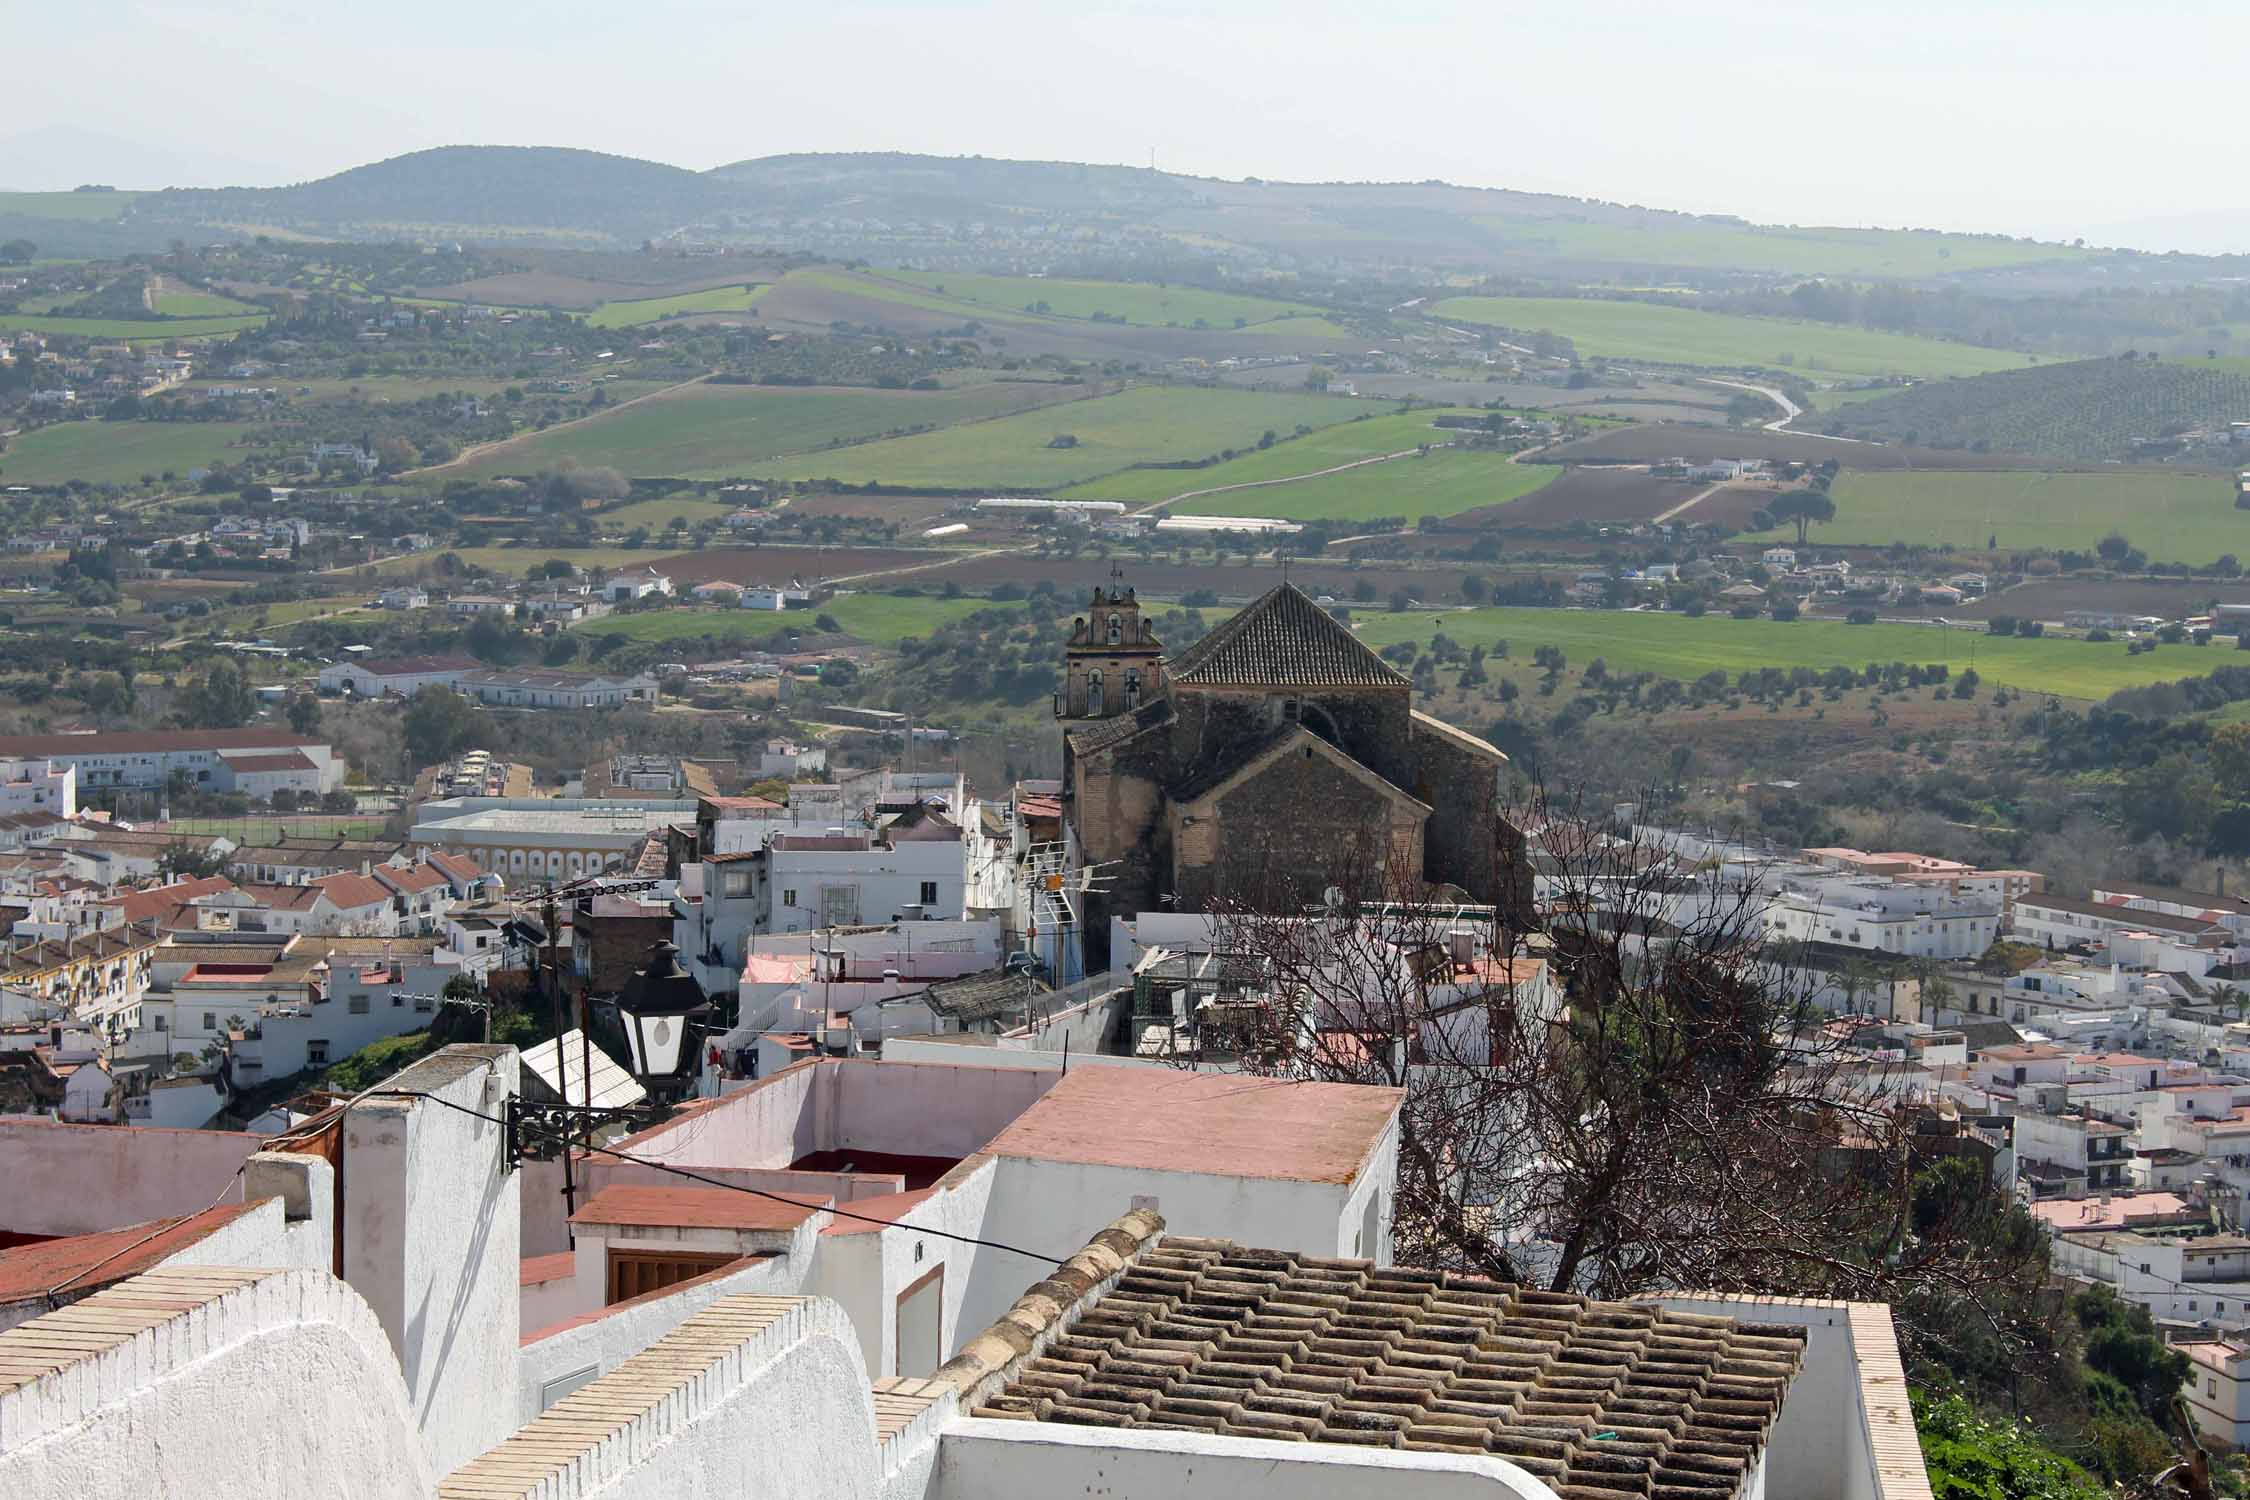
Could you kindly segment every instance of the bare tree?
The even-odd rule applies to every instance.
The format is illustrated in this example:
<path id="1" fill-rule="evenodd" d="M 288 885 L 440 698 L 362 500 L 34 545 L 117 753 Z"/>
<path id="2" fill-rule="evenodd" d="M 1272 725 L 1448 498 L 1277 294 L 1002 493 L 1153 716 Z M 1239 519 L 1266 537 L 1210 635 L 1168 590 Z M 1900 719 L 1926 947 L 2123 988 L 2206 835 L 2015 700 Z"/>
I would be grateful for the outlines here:
<path id="1" fill-rule="evenodd" d="M 1768 946 L 1757 869 L 1695 868 L 1660 839 L 1615 832 L 1534 792 L 1511 819 L 1534 836 L 1502 859 L 1540 891 L 1531 913 L 1447 903 L 1396 871 L 1343 857 L 1315 907 L 1239 889 L 1211 903 L 1209 955 L 1179 958 L 1183 1055 L 1270 1076 L 1393 1087 L 1404 1093 L 1394 1235 L 1398 1258 L 1611 1298 L 1664 1289 L 1711 1289 L 1897 1303 L 1915 1336 L 2015 1345 L 2014 1310 L 2031 1302 L 2044 1265 L 2043 1238 L 2028 1218 L 1996 1198 L 1983 1170 L 1930 1170 L 1945 1142 L 1916 1132 L 1941 1120 L 1922 1105 L 1905 1070 L 1849 1049 L 1850 1030 L 1807 1002 L 1811 990 Z M 1301 870 L 1271 889 L 1302 890 Z"/>

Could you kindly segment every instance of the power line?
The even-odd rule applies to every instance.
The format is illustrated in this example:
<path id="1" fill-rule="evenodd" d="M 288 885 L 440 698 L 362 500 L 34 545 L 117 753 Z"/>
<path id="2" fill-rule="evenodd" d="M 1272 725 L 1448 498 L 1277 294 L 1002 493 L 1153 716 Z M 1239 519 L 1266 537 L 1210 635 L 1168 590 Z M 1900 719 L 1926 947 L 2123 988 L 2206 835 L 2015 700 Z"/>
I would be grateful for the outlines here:
<path id="1" fill-rule="evenodd" d="M 596 1145 L 581 1143 L 568 1133 L 517 1120 L 515 1129 L 535 1132 L 560 1142 L 567 1148 L 576 1147 L 712 1187 L 756 1196 L 791 1206 L 830 1213 L 835 1217 L 882 1227 L 894 1226 L 897 1221 L 854 1213 L 825 1201 L 807 1201 L 772 1191 L 711 1178 L 688 1169 Z M 1000 1242 L 939 1229 L 910 1226 L 921 1234 L 1016 1254 L 1050 1265 L 1061 1265 L 1067 1257 L 1057 1257 Z M 475 1118 L 507 1127 L 510 1121 L 431 1094 L 404 1090 L 371 1091 L 375 1096 L 426 1100 Z"/>

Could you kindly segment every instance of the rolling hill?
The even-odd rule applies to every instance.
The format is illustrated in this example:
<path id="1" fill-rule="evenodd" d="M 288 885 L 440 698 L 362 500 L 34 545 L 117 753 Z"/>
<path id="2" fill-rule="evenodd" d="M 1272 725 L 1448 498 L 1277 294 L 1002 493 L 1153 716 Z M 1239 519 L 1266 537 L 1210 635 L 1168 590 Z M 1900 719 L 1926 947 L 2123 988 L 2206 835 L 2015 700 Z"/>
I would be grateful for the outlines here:
<path id="1" fill-rule="evenodd" d="M 2165 453 L 2178 433 L 2214 423 L 2250 419 L 2250 376 L 2237 361 L 2159 361 L 2131 356 L 2063 363 L 1920 384 L 1886 397 L 1860 402 L 1811 418 L 1806 425 L 1835 435 L 1972 452 L 2020 453 L 2083 463 Z"/>
<path id="2" fill-rule="evenodd" d="M 311 182 L 271 189 L 169 190 L 148 196 L 140 206 L 146 215 L 173 220 L 277 226 L 309 232 L 402 226 L 498 231 L 543 230 L 625 241 L 710 216 L 724 206 L 725 191 L 705 174 L 634 158 L 566 148 L 453 146 L 419 151 L 354 168 Z"/>
<path id="3" fill-rule="evenodd" d="M 1871 229 L 1759 226 L 1730 216 L 1685 214 L 1586 199 L 1442 183 L 1298 183 L 1200 178 L 1123 166 L 882 153 L 795 154 L 741 160 L 702 173 L 631 158 L 561 148 L 453 146 L 410 153 L 305 183 L 273 188 L 169 189 L 142 197 L 132 219 L 147 227 L 263 225 L 347 238 L 408 230 L 501 240 L 619 246 L 674 236 L 842 256 L 1006 270 L 1041 269 L 1061 245 L 1084 245 L 1137 265 L 1194 260 L 1341 270 L 1397 262 L 1475 272 L 1635 279 L 1653 275 L 1797 274 L 1949 282 L 2028 271 L 2084 276 L 2111 259 L 2102 252 L 2000 236 Z"/>

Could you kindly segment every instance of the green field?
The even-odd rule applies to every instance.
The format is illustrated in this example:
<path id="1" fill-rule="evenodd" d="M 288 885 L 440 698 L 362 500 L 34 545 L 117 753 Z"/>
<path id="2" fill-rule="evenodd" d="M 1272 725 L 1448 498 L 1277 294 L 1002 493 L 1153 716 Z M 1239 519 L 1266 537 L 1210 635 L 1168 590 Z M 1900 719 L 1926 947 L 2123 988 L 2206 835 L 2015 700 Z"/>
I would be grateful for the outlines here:
<path id="1" fill-rule="evenodd" d="M 462 466 L 471 473 L 529 473 L 551 468 L 566 456 L 583 466 L 613 466 L 631 475 L 718 478 L 743 474 L 783 454 L 822 449 L 834 442 L 865 439 L 920 425 L 943 426 L 997 416 L 1060 394 L 1057 389 L 1031 384 L 997 384 L 937 391 L 809 390 L 704 383 L 479 454 Z"/>
<path id="2" fill-rule="evenodd" d="M 77 421 L 52 424 L 10 439 L 0 457 L 0 483 L 55 486 L 75 479 L 98 484 L 136 484 L 143 475 L 170 472 L 183 477 L 189 469 L 240 460 L 248 451 L 234 444 L 254 430 L 222 423 Z"/>
<path id="3" fill-rule="evenodd" d="M 112 220 L 120 217 L 141 195 L 138 191 L 122 190 L 104 193 L 50 192 L 0 192 L 0 215 L 21 215 L 29 217 L 79 221 Z"/>
<path id="4" fill-rule="evenodd" d="M 2075 699 L 2100 699 L 2117 690 L 2202 673 L 2226 662 L 2210 648 L 2168 645 L 2139 656 L 2127 656 L 2124 643 L 2089 643 L 2073 639 L 1994 637 L 1979 630 L 1882 623 L 1859 627 L 1836 621 L 1780 622 L 1654 612 L 1490 608 L 1464 611 L 1362 615 L 1358 634 L 1376 649 L 1405 640 L 1427 641 L 1436 626 L 1464 647 L 1506 640 L 1513 660 L 1527 660 L 1541 644 L 1560 647 L 1574 669 L 1600 656 L 1612 672 L 1649 672 L 1689 681 L 1715 669 L 1732 675 L 1766 667 L 1864 667 L 1871 662 L 1946 663 L 1955 673 L 1973 666 L 1985 684 Z"/>
<path id="5" fill-rule="evenodd" d="M 1348 419 L 1370 406 L 1339 397 L 1232 390 L 1143 386 L 1097 399 L 977 424 L 859 446 L 772 467 L 775 476 L 946 488 L 1003 487 L 1044 489 L 1068 486 L 1139 463 L 1200 458 L 1228 448 L 1253 449 L 1264 431 L 1287 432 L 1299 424 L 1323 426 Z M 1063 433 L 1078 439 L 1074 447 L 1050 446 Z"/>
<path id="6" fill-rule="evenodd" d="M 719 607 L 680 607 L 595 620 L 575 628 L 585 634 L 621 635 L 637 642 L 659 642 L 715 635 L 761 640 L 786 627 L 811 632 L 819 615 L 831 616 L 844 632 L 871 644 L 889 646 L 904 637 L 926 635 L 985 609 L 1022 607 L 998 604 L 979 598 L 900 597 L 876 592 L 833 598 L 811 611 L 796 610 L 781 612 Z"/>
<path id="7" fill-rule="evenodd" d="M 1815 543 L 1887 545 L 1895 540 L 1981 551 L 1993 539 L 2001 549 L 2073 549 L 2089 552 L 2114 528 L 2156 561 L 2206 563 L 2225 553 L 2250 558 L 2250 512 L 2234 509 L 2234 487 L 2224 478 L 2207 474 L 2121 469 L 2115 472 L 1981 471 L 1845 471 L 1834 487 L 1837 520 L 1812 529 Z"/>
<path id="8" fill-rule="evenodd" d="M 1532 220 L 1510 216 L 1481 216 L 1475 221 L 1498 234 L 1511 249 L 1562 258 L 1712 269 L 1728 268 L 1809 275 L 1921 278 L 2008 266 L 2079 259 L 2088 253 L 2058 244 L 2017 241 L 2002 237 L 1851 228 L 1762 226 L 1716 221 L 1683 221 L 1667 215 L 1644 225 Z"/>
<path id="9" fill-rule="evenodd" d="M 654 531 L 666 530 L 675 517 L 683 517 L 691 528 L 702 521 L 718 519 L 741 507 L 725 502 L 682 495 L 643 500 L 595 513 L 591 518 L 597 526 L 606 529 L 629 530 L 635 527 L 647 527 Z"/>
<path id="10" fill-rule="evenodd" d="M 1410 523 L 1424 516 L 1441 517 L 1517 499 L 1546 485 L 1565 471 L 1559 466 L 1512 463 L 1500 452 L 1439 449 L 1425 455 L 1408 457 L 1293 482 L 1188 499 L 1173 508 L 1175 513 L 1228 516 L 1272 516 L 1301 521 L 1358 520 L 1403 515 Z"/>
<path id="11" fill-rule="evenodd" d="M 219 294 L 191 288 L 179 288 L 156 293 L 153 299 L 155 312 L 167 318 L 233 317 L 247 314 L 256 315 L 260 310 L 256 307 Z"/>
<path id="12" fill-rule="evenodd" d="M 382 837 L 386 820 L 380 816 L 338 815 L 296 815 L 277 817 L 268 815 L 239 818 L 182 818 L 160 826 L 164 831 L 195 836 L 223 837 L 234 841 L 239 848 L 273 845 L 284 833 L 299 836 L 347 839 L 374 839 Z"/>
<path id="13" fill-rule="evenodd" d="M 1786 367 L 1811 378 L 1882 375 L 1938 376 L 1979 374 L 2035 364 L 2033 357 L 1968 345 L 1821 323 L 1711 313 L 1692 308 L 1634 301 L 1550 298 L 1461 297 L 1442 300 L 1429 310 L 1434 317 L 1530 332 L 1547 332 L 1571 339 L 1580 356 L 1604 356 L 1700 367 Z"/>
<path id="14" fill-rule="evenodd" d="M 1145 503 L 1167 499 L 1188 491 L 1302 476 L 1368 458 L 1450 440 L 1452 434 L 1432 426 L 1438 410 L 1371 416 L 1327 426 L 1209 468 L 1193 470 L 1128 470 L 1064 490 L 1064 498 Z"/>
<path id="15" fill-rule="evenodd" d="M 1155 285 L 1036 277 L 986 276 L 946 272 L 884 271 L 881 277 L 918 286 L 937 295 L 1009 313 L 1026 313 L 1034 303 L 1044 303 L 1050 315 L 1089 320 L 1100 314 L 1138 326 L 1227 328 L 1295 317 L 1322 317 L 1320 308 L 1257 295 Z"/>
<path id="16" fill-rule="evenodd" d="M 138 341 L 195 338 L 231 335 L 263 324 L 265 315 L 148 320 L 81 318 L 39 314 L 0 313 L 0 332 L 16 331 Z"/>
<path id="17" fill-rule="evenodd" d="M 769 289 L 765 284 L 722 287 L 662 297 L 604 303 L 587 315 L 588 325 L 599 328 L 620 328 L 652 323 L 665 318 L 692 314 L 737 312 L 747 310 Z"/>

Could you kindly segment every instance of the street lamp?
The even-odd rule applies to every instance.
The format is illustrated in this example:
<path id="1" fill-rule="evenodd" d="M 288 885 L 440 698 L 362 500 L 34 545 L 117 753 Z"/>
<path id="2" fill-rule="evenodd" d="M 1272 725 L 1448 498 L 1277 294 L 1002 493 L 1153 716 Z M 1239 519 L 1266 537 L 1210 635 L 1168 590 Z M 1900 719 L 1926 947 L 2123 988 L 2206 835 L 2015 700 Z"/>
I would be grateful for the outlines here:
<path id="1" fill-rule="evenodd" d="M 678 947 L 667 939 L 651 946 L 648 965 L 631 979 L 617 1001 L 618 1016 L 631 1056 L 632 1071 L 652 1095 L 676 1094 L 690 1082 L 698 1065 L 703 1023 L 711 1008 L 696 980 L 681 967 Z"/>

